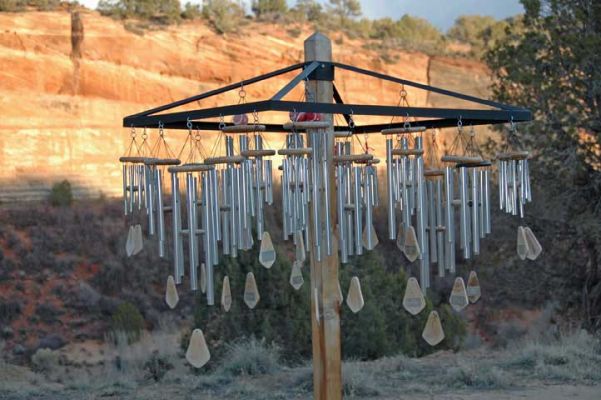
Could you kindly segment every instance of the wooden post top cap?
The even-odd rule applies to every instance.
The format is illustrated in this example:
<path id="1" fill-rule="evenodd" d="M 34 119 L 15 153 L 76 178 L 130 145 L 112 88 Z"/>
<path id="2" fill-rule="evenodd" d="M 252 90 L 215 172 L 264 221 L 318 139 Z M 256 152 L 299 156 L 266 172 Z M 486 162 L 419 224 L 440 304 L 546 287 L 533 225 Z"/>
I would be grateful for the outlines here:
<path id="1" fill-rule="evenodd" d="M 348 154 L 346 155 L 334 155 L 333 158 L 333 162 L 337 163 L 352 162 L 365 162 L 369 161 L 373 159 L 373 155 L 369 154 Z"/>
<path id="2" fill-rule="evenodd" d="M 482 157 L 478 156 L 465 156 L 449 155 L 445 155 L 441 157 L 441 161 L 443 162 L 460 163 L 476 163 L 481 162 L 483 161 Z"/>
<path id="3" fill-rule="evenodd" d="M 181 164 L 181 160 L 174 158 L 147 158 L 143 161 L 145 165 L 177 165 Z"/>
<path id="4" fill-rule="evenodd" d="M 492 162 L 485 160 L 478 162 L 457 163 L 455 168 L 464 168 L 462 167 L 469 168 L 488 167 L 492 166 Z"/>
<path id="5" fill-rule="evenodd" d="M 283 129 L 290 130 L 297 129 L 295 130 L 317 129 L 324 129 L 330 127 L 330 123 L 327 121 L 298 121 L 296 122 L 288 122 L 283 125 Z"/>
<path id="6" fill-rule="evenodd" d="M 528 151 L 510 151 L 512 152 L 499 153 L 496 155 L 496 159 L 499 160 L 519 160 L 526 159 L 530 156 Z"/>
<path id="7" fill-rule="evenodd" d="M 182 165 L 169 167 L 168 170 L 170 173 L 187 172 L 199 172 L 208 171 L 214 169 L 214 166 L 200 163 L 189 163 L 191 164 L 186 164 Z"/>
<path id="8" fill-rule="evenodd" d="M 424 151 L 425 150 L 419 149 L 393 149 L 392 152 L 393 155 L 407 156 L 410 155 L 423 155 Z"/>
<path id="9" fill-rule="evenodd" d="M 440 169 L 426 169 L 424 172 L 424 176 L 427 177 L 433 177 L 444 176 L 444 170 Z"/>
<path id="10" fill-rule="evenodd" d="M 243 156 L 239 155 L 237 156 L 222 156 L 207 158 L 204 160 L 205 164 L 223 164 L 240 163 L 244 161 L 245 159 Z"/>
<path id="11" fill-rule="evenodd" d="M 390 128 L 381 130 L 381 134 L 384 135 L 405 134 L 422 132 L 426 130 L 426 127 L 422 126 L 408 126 L 410 127 Z"/>
<path id="12" fill-rule="evenodd" d="M 232 125 L 226 126 L 221 129 L 223 133 L 245 133 L 260 132 L 265 131 L 266 127 L 263 125 L 248 124 L 246 125 Z"/>
<path id="13" fill-rule="evenodd" d="M 248 150 L 242 151 L 241 150 L 240 155 L 244 157 L 259 157 L 272 156 L 276 154 L 276 150 L 266 149 L 262 149 L 260 150 Z"/>
<path id="14" fill-rule="evenodd" d="M 298 148 L 282 149 L 278 150 L 278 154 L 281 155 L 287 156 L 288 155 L 308 155 L 312 154 L 312 148 L 308 147 L 309 148 Z"/>
<path id="15" fill-rule="evenodd" d="M 136 156 L 123 156 L 119 158 L 120 163 L 121 162 L 128 163 L 144 163 L 146 157 Z"/>

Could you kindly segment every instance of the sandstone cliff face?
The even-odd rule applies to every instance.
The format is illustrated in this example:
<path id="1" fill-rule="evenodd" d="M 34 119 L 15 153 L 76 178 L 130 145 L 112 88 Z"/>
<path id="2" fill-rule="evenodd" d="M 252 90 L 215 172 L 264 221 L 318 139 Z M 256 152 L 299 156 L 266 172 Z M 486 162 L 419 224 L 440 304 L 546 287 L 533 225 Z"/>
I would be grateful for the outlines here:
<path id="1" fill-rule="evenodd" d="M 70 179 L 78 196 L 119 195 L 121 188 L 121 170 L 117 160 L 129 144 L 129 130 L 121 127 L 123 116 L 302 61 L 303 39 L 312 32 L 305 30 L 297 37 L 292 37 L 283 26 L 250 23 L 239 34 L 219 36 L 197 21 L 139 35 L 126 30 L 121 22 L 106 18 L 93 11 L 81 12 L 84 34 L 77 51 L 82 55 L 72 54 L 71 14 L 63 12 L 0 13 L 0 111 L 0 201 L 42 198 L 53 181 Z M 362 41 L 345 39 L 334 42 L 334 56 L 336 60 L 412 80 L 486 97 L 489 84 L 488 72 L 483 65 L 473 61 L 431 57 L 419 53 L 395 52 L 393 63 L 384 63 L 374 51 L 364 49 Z M 399 86 L 344 72 L 336 74 L 336 83 L 346 102 L 394 104 L 398 102 Z M 447 98 L 408 88 L 409 101 L 413 106 L 466 106 Z M 248 101 L 269 97 L 282 87 L 292 74 L 247 87 Z M 200 106 L 211 106 L 239 101 L 234 92 L 200 102 Z M 167 132 L 166 137 L 177 153 L 185 136 L 185 132 Z M 379 137 L 374 136 L 369 143 L 381 155 L 384 145 Z M 203 141 L 206 149 L 210 149 L 216 133 L 205 133 Z M 281 147 L 279 135 L 268 135 L 267 139 L 273 147 Z M 301 99 L 301 89 L 289 94 L 289 99 Z M 261 117 L 283 122 L 286 115 Z M 358 122 L 368 121 L 357 117 Z"/>

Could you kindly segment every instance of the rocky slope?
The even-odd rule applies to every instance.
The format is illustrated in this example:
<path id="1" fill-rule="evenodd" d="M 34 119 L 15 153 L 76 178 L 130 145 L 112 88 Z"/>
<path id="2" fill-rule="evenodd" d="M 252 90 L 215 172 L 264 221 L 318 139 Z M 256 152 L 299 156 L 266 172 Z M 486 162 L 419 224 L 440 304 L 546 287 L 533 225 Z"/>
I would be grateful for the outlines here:
<path id="1" fill-rule="evenodd" d="M 127 31 L 122 22 L 103 17 L 92 11 L 81 11 L 83 39 L 72 38 L 72 19 L 68 12 L 0 13 L 0 108 L 2 112 L 0 125 L 0 201 L 43 198 L 52 182 L 70 179 L 79 196 L 104 194 L 119 195 L 121 179 L 118 158 L 128 146 L 129 130 L 120 127 L 123 116 L 302 61 L 302 40 L 311 33 L 307 27 L 294 32 L 285 26 L 249 23 L 237 34 L 217 35 L 199 21 L 138 33 Z M 339 61 L 409 79 L 486 97 L 489 80 L 486 68 L 478 62 L 397 51 L 390 52 L 386 62 L 362 41 L 352 40 L 334 34 L 334 57 Z M 340 72 L 335 80 L 346 102 L 397 104 L 400 87 L 364 77 Z M 446 106 L 459 104 L 447 98 L 409 89 L 409 100 L 412 105 Z M 287 76 L 248 87 L 248 100 L 254 100 L 271 95 L 285 84 Z M 201 107 L 238 101 L 236 92 L 202 102 Z M 173 149 L 181 147 L 182 133 L 167 133 Z M 383 144 L 375 138 L 369 143 L 381 154 Z M 279 146 L 277 136 L 267 137 L 272 146 Z M 290 94 L 290 99 L 299 99 L 302 93 L 297 91 Z M 205 143 L 212 137 L 207 133 Z"/>

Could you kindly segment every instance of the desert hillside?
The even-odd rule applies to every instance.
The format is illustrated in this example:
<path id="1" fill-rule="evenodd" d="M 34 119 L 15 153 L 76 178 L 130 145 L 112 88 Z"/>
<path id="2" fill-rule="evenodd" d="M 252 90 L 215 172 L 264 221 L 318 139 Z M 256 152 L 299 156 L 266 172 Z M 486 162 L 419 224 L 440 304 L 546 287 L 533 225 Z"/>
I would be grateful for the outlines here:
<path id="1" fill-rule="evenodd" d="M 82 11 L 83 40 L 72 40 L 71 14 L 65 11 L 52 12 L 0 13 L 0 107 L 2 111 L 0 128 L 0 201 L 43 198 L 52 183 L 66 178 L 70 180 L 79 196 L 104 194 L 117 195 L 120 189 L 120 170 L 117 159 L 128 145 L 129 130 L 120 127 L 123 116 L 302 61 L 302 40 L 311 33 L 308 28 L 299 33 L 283 26 L 251 22 L 236 34 L 218 35 L 198 20 L 161 29 L 135 33 L 125 29 L 122 22 L 100 16 L 96 11 Z M 334 34 L 334 56 L 339 61 L 416 81 L 486 97 L 489 83 L 486 66 L 472 60 L 431 57 L 424 54 L 394 51 L 384 60 L 365 43 Z M 400 87 L 355 75 L 338 73 L 335 81 L 346 101 L 397 104 Z M 289 76 L 248 87 L 248 100 L 269 97 L 285 84 Z M 450 106 L 450 99 L 409 89 L 409 100 L 412 105 Z M 202 104 L 211 107 L 219 101 L 237 102 L 234 93 Z M 184 135 L 180 132 L 166 135 L 177 150 Z M 369 143 L 380 153 L 382 144 L 375 139 Z M 268 138 L 273 147 L 278 144 L 278 136 Z"/>

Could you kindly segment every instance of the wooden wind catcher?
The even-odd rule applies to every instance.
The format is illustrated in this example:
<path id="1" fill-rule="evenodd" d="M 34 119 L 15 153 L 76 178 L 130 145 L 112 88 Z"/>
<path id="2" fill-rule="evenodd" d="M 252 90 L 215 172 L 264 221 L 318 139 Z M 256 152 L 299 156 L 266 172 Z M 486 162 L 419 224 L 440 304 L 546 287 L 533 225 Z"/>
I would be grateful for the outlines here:
<path id="1" fill-rule="evenodd" d="M 388 240 L 393 240 L 409 263 L 419 263 L 419 279 L 409 278 L 402 302 L 405 309 L 414 316 L 426 308 L 425 298 L 432 276 L 456 275 L 458 261 L 471 260 L 481 252 L 480 242 L 491 232 L 491 162 L 484 159 L 475 142 L 473 126 L 510 123 L 512 138 L 515 134 L 515 123 L 532 120 L 529 110 L 418 83 L 331 61 L 331 41 L 316 33 L 305 42 L 305 62 L 123 118 L 123 126 L 132 130 L 130 147 L 122 158 L 124 213 L 130 226 L 126 244 L 127 256 L 133 256 L 144 249 L 143 225 L 147 236 L 157 238 L 159 256 L 170 259 L 174 268 L 167 280 L 166 303 L 173 308 L 178 304 L 177 286 L 187 280 L 190 289 L 205 292 L 208 306 L 215 303 L 214 269 L 222 257 L 234 257 L 260 243 L 259 262 L 268 269 L 275 263 L 276 255 L 263 210 L 274 202 L 274 158 L 277 154 L 281 201 L 282 240 L 293 240 L 296 250 L 289 283 L 297 290 L 304 283 L 302 265 L 310 260 L 315 398 L 340 398 L 340 308 L 344 301 L 338 278 L 338 265 L 375 248 L 380 243 L 373 223 L 374 209 L 386 202 Z M 497 170 L 501 210 L 523 217 L 525 204 L 531 200 L 528 160 L 530 154 L 514 146 L 497 155 Z M 400 99 L 397 105 L 345 104 L 335 84 L 335 71 L 345 71 L 400 85 Z M 408 104 L 406 88 L 424 90 L 470 102 L 479 108 L 462 109 L 413 107 Z M 249 272 L 244 283 L 223 279 L 220 304 L 226 313 L 235 299 L 231 290 L 244 287 L 243 300 L 252 309 L 261 299 L 253 272 Z M 448 301 L 457 312 L 481 297 L 476 271 L 470 271 L 467 286 L 461 276 L 457 277 Z M 248 102 L 245 87 L 292 71 L 298 74 L 269 99 Z M 238 90 L 239 103 L 177 112 L 173 109 L 233 90 Z M 520 258 L 536 259 L 542 249 L 529 227 L 519 226 L 517 248 Z M 198 368 L 211 357 L 201 330 L 194 330 L 187 359 Z M 422 336 L 431 346 L 440 343 L 445 336 L 438 312 L 432 310 Z M 387 175 L 380 183 L 378 176 L 380 160 L 371 153 L 367 134 L 382 133 L 386 142 L 385 167 L 380 170 Z M 176 157 L 165 141 L 164 130 L 183 130 L 189 132 L 185 145 Z M 352 278 L 346 301 L 352 312 L 360 311 L 364 303 L 358 276 Z M 437 138 L 439 128 L 456 128 L 452 146 L 440 155 Z M 263 136 L 266 131 L 284 134 L 282 149 L 271 148 Z M 356 125 L 355 118 L 364 115 L 387 118 L 390 122 Z M 267 121 L 261 112 L 289 113 L 287 123 Z M 302 82 L 305 86 L 303 101 L 283 100 Z M 200 135 L 217 132 L 210 152 L 200 146 Z M 155 145 L 147 145 L 147 129 L 159 127 Z M 385 199 L 381 198 L 379 185 L 385 182 Z M 137 137 L 136 130 L 143 129 L 142 141 Z"/>

